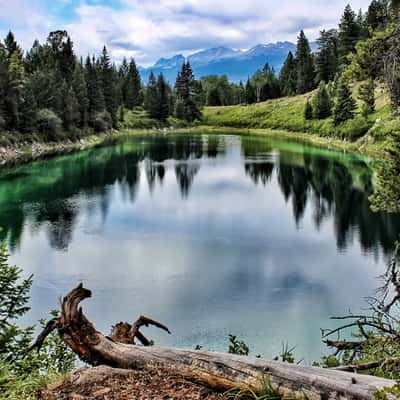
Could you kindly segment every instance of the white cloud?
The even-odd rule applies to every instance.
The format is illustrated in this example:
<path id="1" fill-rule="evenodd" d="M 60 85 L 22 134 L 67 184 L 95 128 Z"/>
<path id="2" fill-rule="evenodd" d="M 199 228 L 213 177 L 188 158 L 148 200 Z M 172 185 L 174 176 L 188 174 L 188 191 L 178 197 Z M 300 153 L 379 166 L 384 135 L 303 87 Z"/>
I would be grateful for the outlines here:
<path id="1" fill-rule="evenodd" d="M 2 26 L 13 30 L 24 47 L 30 46 L 35 37 L 43 40 L 51 29 L 67 29 L 70 33 L 79 54 L 83 55 L 99 51 L 105 43 L 113 56 L 119 62 L 123 56 L 134 56 L 140 64 L 148 64 L 162 56 L 170 56 L 179 52 L 186 53 L 208 47 L 223 45 L 239 48 L 247 48 L 256 44 L 282 40 L 294 41 L 299 30 L 303 28 L 311 39 L 315 39 L 321 28 L 336 26 L 347 0 L 328 3 L 322 0 L 311 0 L 301 3 L 290 0 L 282 0 L 278 2 L 270 0 L 250 0 L 246 1 L 216 0 L 119 0 L 120 5 L 112 7 L 109 2 L 99 1 L 90 3 L 86 0 L 60 0 L 62 4 L 70 3 L 74 8 L 75 17 L 67 23 L 46 12 L 46 0 L 29 1 L 15 0 L 11 3 L 4 0 L 0 0 Z M 367 7 L 369 0 L 352 1 L 353 8 Z"/>

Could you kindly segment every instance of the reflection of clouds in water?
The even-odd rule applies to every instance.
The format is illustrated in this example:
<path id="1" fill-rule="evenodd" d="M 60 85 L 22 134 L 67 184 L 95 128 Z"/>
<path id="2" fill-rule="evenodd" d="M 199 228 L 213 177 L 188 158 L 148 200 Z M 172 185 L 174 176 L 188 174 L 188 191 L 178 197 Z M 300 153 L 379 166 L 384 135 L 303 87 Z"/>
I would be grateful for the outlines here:
<path id="1" fill-rule="evenodd" d="M 268 141 L 254 144 L 251 139 L 224 138 L 225 147 L 212 141 L 213 151 L 200 136 L 192 139 L 188 148 L 184 140 L 156 142 L 153 147 L 128 152 L 121 148 L 99 149 L 62 167 L 61 179 L 56 187 L 38 186 L 37 193 L 29 191 L 22 180 L 20 200 L 29 205 L 33 198 L 38 205 L 22 216 L 18 240 L 20 244 L 11 260 L 35 276 L 32 301 L 32 320 L 44 316 L 49 309 L 56 307 L 58 297 L 81 281 L 94 290 L 93 298 L 83 305 L 102 331 L 119 320 L 132 319 L 143 313 L 167 323 L 173 330 L 175 336 L 167 337 L 158 332 L 150 331 L 158 343 L 192 347 L 203 344 L 213 349 L 226 349 L 224 339 L 230 333 L 243 335 L 257 352 L 272 355 L 280 350 L 282 339 L 299 345 L 299 354 L 317 358 L 322 351 L 319 328 L 329 324 L 328 317 L 360 306 L 364 296 L 372 293 L 383 264 L 380 257 L 361 256 L 361 249 L 372 248 L 377 256 L 383 249 L 390 249 L 390 242 L 398 224 L 397 216 L 374 215 L 369 211 L 366 193 L 354 187 L 357 169 L 350 174 L 348 167 L 334 158 L 273 149 Z M 16 238 L 19 230 L 9 222 L 9 230 Z M 338 253 L 337 242 L 342 243 L 342 253 Z M 8 219 L 0 213 L 0 223 Z M 205 158 L 208 153 L 216 158 Z"/>

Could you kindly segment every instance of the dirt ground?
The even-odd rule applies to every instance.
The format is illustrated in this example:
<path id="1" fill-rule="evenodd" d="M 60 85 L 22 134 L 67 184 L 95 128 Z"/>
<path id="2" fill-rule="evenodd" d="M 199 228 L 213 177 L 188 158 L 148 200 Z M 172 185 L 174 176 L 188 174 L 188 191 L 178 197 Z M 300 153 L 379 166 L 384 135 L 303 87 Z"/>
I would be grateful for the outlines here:
<path id="1" fill-rule="evenodd" d="M 132 400 L 136 399 L 145 400 L 157 400 L 180 399 L 196 400 L 200 399 L 215 400 L 220 400 L 225 399 L 223 395 L 212 391 L 198 384 L 186 380 L 181 376 L 164 369 L 155 368 L 147 370 L 132 371 L 113 369 L 106 367 L 99 367 L 95 368 L 83 368 L 76 371 L 62 384 L 51 386 L 42 391 L 39 395 L 39 400 L 81 400 L 85 399 L 96 400 Z"/>

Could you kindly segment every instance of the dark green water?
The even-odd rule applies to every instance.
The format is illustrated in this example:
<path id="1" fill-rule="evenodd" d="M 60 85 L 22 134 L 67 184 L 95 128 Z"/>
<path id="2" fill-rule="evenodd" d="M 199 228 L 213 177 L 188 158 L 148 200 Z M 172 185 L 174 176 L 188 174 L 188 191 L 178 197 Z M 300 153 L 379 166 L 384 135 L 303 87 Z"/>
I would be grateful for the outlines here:
<path id="1" fill-rule="evenodd" d="M 26 274 L 34 273 L 31 310 L 27 323 L 45 316 L 50 309 L 57 308 L 58 298 L 81 281 L 94 292 L 93 298 L 84 304 L 86 312 L 100 330 L 107 332 L 112 324 L 120 320 L 132 320 L 141 313 L 166 323 L 174 334 L 169 336 L 152 329 L 146 331 L 158 344 L 192 348 L 199 344 L 207 349 L 226 350 L 228 333 L 236 334 L 248 343 L 254 353 L 270 357 L 278 354 L 284 341 L 297 346 L 296 355 L 309 361 L 319 358 L 324 349 L 320 339 L 320 328 L 332 326 L 329 316 L 360 310 L 365 296 L 373 294 L 386 260 L 400 231 L 400 216 L 370 212 L 368 198 L 372 190 L 372 179 L 368 161 L 299 144 L 254 137 L 220 136 L 159 136 L 126 139 L 121 143 L 0 171 L 0 224 L 12 250 L 12 262 L 22 267 Z"/>

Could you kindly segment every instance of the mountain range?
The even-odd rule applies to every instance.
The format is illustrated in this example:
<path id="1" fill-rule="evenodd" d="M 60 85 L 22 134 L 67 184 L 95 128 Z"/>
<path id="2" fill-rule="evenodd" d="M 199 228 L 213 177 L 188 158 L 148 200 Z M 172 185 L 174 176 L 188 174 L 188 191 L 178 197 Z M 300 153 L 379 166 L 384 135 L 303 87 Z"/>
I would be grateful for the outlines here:
<path id="1" fill-rule="evenodd" d="M 162 73 L 170 83 L 174 83 L 178 72 L 185 60 L 189 61 L 194 71 L 196 78 L 200 78 L 209 75 L 227 75 L 230 80 L 235 82 L 246 81 L 248 77 L 253 75 L 257 69 L 262 69 L 267 62 L 278 72 L 281 68 L 290 50 L 295 54 L 296 44 L 289 42 L 276 42 L 278 43 L 260 44 L 247 50 L 237 50 L 225 47 L 216 47 L 197 52 L 186 57 L 180 54 L 169 58 L 160 58 L 153 66 L 145 68 L 140 67 L 140 72 L 143 80 L 146 84 L 152 70 L 155 75 Z M 312 42 L 311 46 L 314 50 L 316 45 Z"/>

